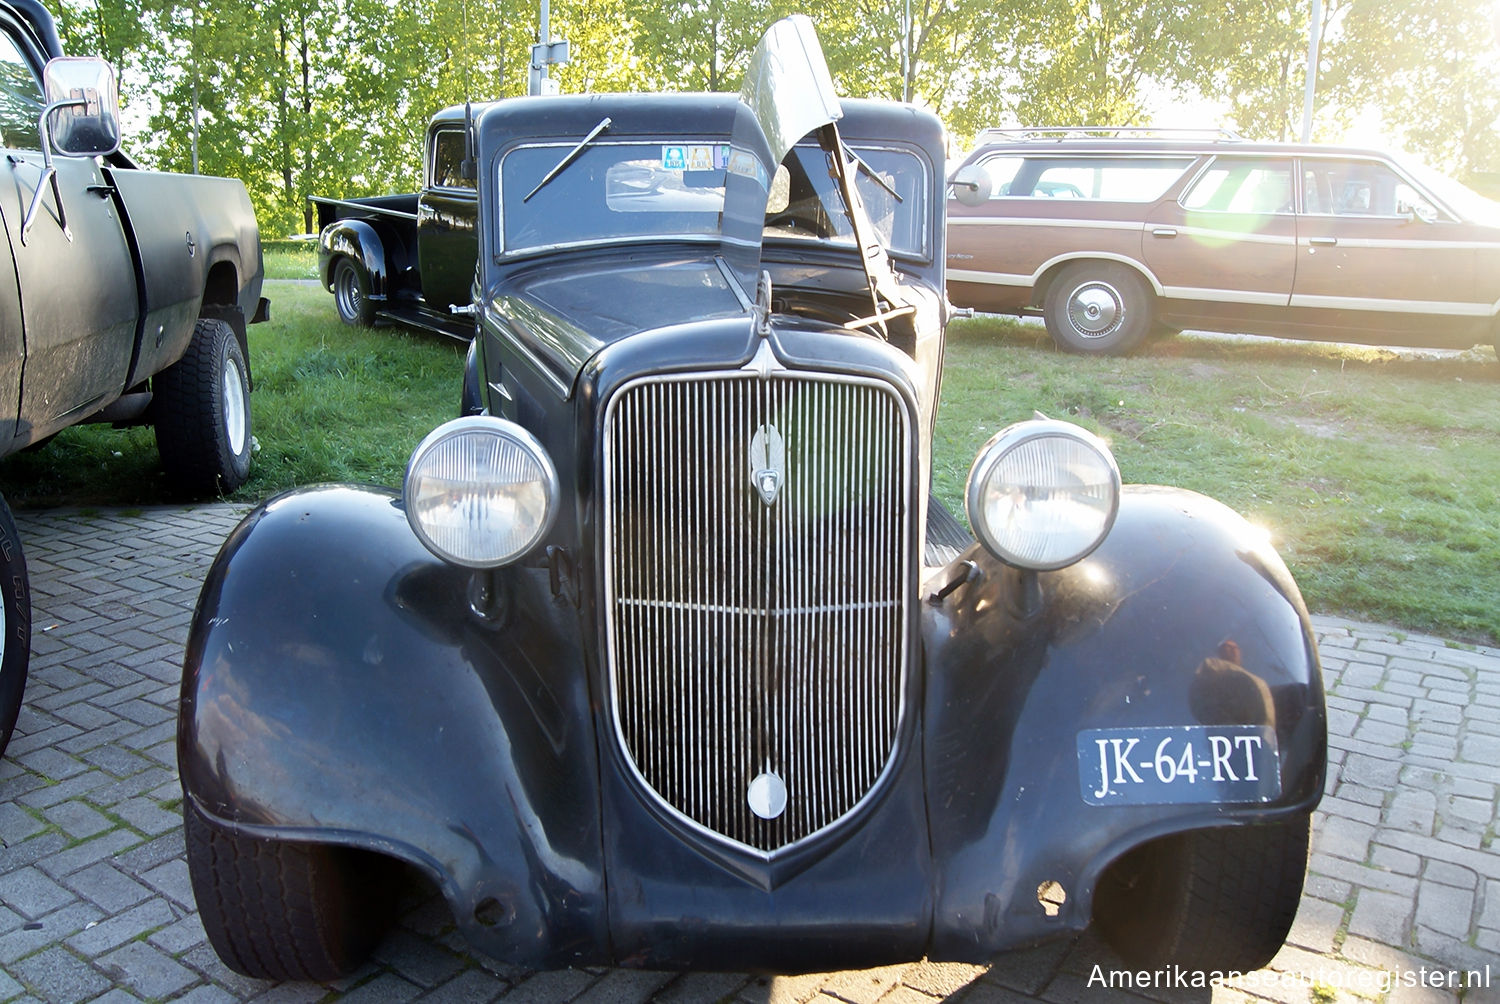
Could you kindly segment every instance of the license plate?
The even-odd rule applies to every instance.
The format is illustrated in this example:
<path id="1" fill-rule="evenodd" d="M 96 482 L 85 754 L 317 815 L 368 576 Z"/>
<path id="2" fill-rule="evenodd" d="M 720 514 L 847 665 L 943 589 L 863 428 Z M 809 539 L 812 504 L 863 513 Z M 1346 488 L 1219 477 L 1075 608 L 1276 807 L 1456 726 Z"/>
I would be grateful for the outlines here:
<path id="1" fill-rule="evenodd" d="M 1077 737 L 1080 790 L 1085 801 L 1092 805 L 1122 805 L 1268 802 L 1280 797 L 1279 759 L 1274 730 L 1267 726 L 1192 726 L 1097 729 L 1080 732 Z"/>

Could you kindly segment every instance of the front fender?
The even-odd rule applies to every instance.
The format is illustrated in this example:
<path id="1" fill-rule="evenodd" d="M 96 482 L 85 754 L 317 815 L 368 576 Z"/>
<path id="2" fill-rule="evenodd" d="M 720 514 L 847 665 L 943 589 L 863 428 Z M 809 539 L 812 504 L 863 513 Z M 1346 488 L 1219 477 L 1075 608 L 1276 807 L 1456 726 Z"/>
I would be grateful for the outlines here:
<path id="1" fill-rule="evenodd" d="M 333 269 L 338 259 L 347 257 L 357 263 L 365 272 L 369 279 L 368 299 L 379 303 L 387 300 L 392 291 L 392 275 L 402 267 L 387 250 L 386 243 L 377 227 L 368 221 L 357 219 L 339 219 L 325 227 L 319 236 L 319 273 L 324 290 L 332 291 Z"/>
<path id="2" fill-rule="evenodd" d="M 1313 633 L 1300 593 L 1264 535 L 1220 503 L 1174 488 L 1127 488 L 1113 531 L 1085 561 L 1056 572 L 1028 575 L 1005 567 L 977 545 L 962 556 L 976 568 L 968 583 L 927 608 L 926 768 L 933 844 L 939 879 L 932 957 L 980 960 L 1005 947 L 1088 925 L 1095 883 L 1108 864 L 1130 847 L 1171 832 L 1276 819 L 1311 811 L 1321 795 L 1326 761 L 1326 713 Z M 1280 795 L 1262 803 L 1090 805 L 1081 789 L 1079 733 L 1094 729 L 1235 724 L 1269 726 L 1279 751 Z M 1043 883 L 1060 884 L 1065 902 L 1039 903 Z"/>
<path id="3" fill-rule="evenodd" d="M 413 537 L 395 493 L 365 488 L 327 487 L 283 494 L 251 513 L 230 536 L 208 575 L 189 633 L 178 731 L 179 765 L 185 792 L 217 825 L 276 839 L 337 843 L 391 854 L 422 868 L 442 889 L 465 936 L 500 956 L 530 966 L 559 967 L 607 958 L 597 759 L 576 610 L 553 597 L 545 570 L 507 569 L 497 580 L 510 608 L 497 625 L 473 614 L 467 597 L 471 574 L 438 561 Z"/>

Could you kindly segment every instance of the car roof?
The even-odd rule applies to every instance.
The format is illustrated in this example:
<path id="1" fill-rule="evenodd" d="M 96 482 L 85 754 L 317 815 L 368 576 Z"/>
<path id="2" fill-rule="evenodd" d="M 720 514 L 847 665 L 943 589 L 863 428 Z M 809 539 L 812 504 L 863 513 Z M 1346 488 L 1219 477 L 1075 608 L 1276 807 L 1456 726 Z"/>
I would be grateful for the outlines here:
<path id="1" fill-rule="evenodd" d="M 984 130 L 975 140 L 974 151 L 1027 153 L 1059 153 L 1093 155 L 1139 154 L 1297 156 L 1352 156 L 1392 160 L 1391 152 L 1377 148 L 1310 143 L 1267 142 L 1246 140 L 1227 130 L 1188 130 L 1069 127 L 1052 129 L 997 128 Z"/>

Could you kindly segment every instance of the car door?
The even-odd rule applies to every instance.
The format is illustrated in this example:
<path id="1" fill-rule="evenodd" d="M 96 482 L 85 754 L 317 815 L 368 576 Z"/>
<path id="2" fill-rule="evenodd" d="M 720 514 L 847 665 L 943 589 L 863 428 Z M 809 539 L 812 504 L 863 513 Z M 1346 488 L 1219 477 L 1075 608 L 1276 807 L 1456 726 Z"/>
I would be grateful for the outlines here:
<path id="1" fill-rule="evenodd" d="M 429 182 L 421 194 L 418 207 L 417 241 L 422 290 L 429 308 L 445 312 L 451 306 L 470 303 L 475 276 L 477 253 L 477 196 L 474 179 L 464 179 L 461 169 L 465 153 L 464 132 L 459 128 L 446 128 L 434 133 L 428 168 Z"/>
<path id="2" fill-rule="evenodd" d="M 1309 157 L 1302 159 L 1303 211 L 1299 223 L 1298 259 L 1292 306 L 1298 320 L 1367 342 L 1387 338 L 1403 344 L 1467 346 L 1485 339 L 1494 299 L 1482 303 L 1476 275 L 1477 243 L 1488 235 L 1450 215 L 1387 162 L 1363 157 Z"/>
<path id="3" fill-rule="evenodd" d="M 0 210 L 14 263 L 25 351 L 19 404 L 16 431 L 17 446 L 34 441 L 106 404 L 121 392 L 134 347 L 137 312 L 135 269 L 105 180 L 95 160 L 56 157 L 57 191 L 45 187 L 33 225 L 26 231 L 24 219 L 45 172 L 37 121 L 44 102 L 37 72 L 43 61 L 15 26 L 0 19 L 0 110 L 5 150 L 0 165 Z"/>
<path id="4" fill-rule="evenodd" d="M 1181 322 L 1217 328 L 1259 328 L 1282 321 L 1291 298 L 1296 260 L 1296 218 L 1294 214 L 1293 161 L 1289 158 L 1237 155 L 1216 157 L 1205 166 L 1177 199 L 1164 200 L 1149 211 L 1142 237 L 1142 257 L 1163 286 L 1164 314 Z"/>

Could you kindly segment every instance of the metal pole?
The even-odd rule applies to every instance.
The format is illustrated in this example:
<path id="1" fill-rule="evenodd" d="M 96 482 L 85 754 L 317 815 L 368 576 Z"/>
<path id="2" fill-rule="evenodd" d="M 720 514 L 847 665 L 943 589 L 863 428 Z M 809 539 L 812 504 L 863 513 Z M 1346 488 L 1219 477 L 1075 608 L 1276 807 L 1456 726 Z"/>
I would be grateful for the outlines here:
<path id="1" fill-rule="evenodd" d="M 905 0 L 904 9 L 902 47 L 903 102 L 911 103 L 911 23 L 910 0 Z"/>
<path id="2" fill-rule="evenodd" d="M 1312 0 L 1312 5 L 1309 23 L 1308 61 L 1306 75 L 1306 87 L 1301 134 L 1301 141 L 1307 144 L 1311 138 L 1317 72 L 1321 25 L 1321 0 Z"/>
<path id="3" fill-rule="evenodd" d="M 549 0 L 540 0 L 540 16 L 537 43 L 548 44 L 551 40 L 549 23 L 550 7 Z M 548 78 L 549 70 L 546 60 L 542 60 L 538 66 L 534 60 L 533 66 L 531 95 L 542 94 L 544 90 L 543 82 Z"/>

